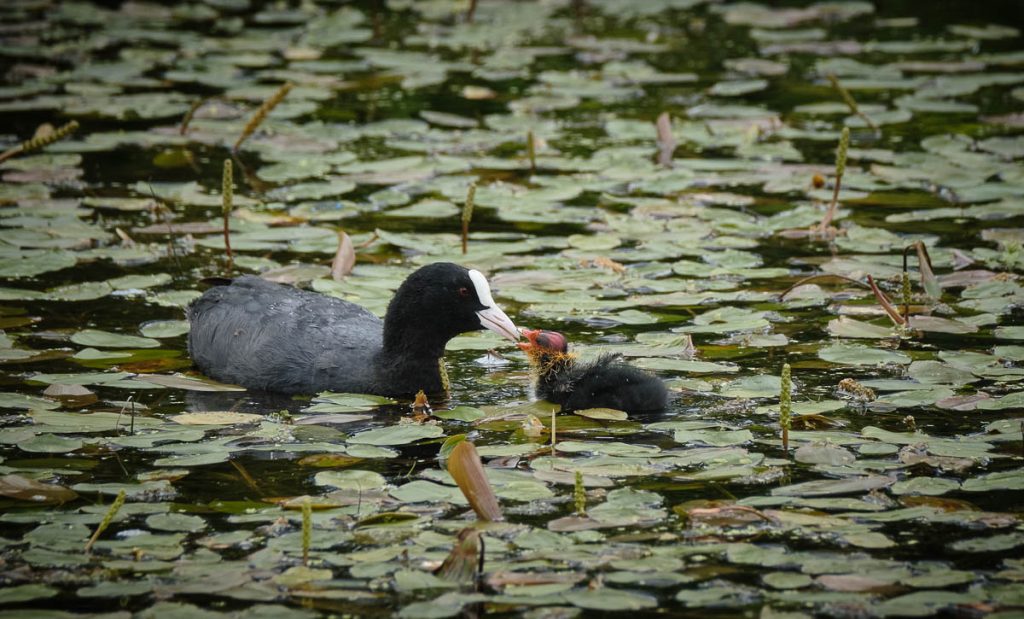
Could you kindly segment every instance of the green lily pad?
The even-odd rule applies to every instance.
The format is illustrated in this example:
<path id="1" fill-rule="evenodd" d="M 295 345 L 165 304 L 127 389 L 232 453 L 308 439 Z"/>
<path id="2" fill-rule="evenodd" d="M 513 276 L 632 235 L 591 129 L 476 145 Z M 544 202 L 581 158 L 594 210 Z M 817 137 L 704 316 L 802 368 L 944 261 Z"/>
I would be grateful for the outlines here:
<path id="1" fill-rule="evenodd" d="M 80 345 L 101 348 L 155 348 L 160 346 L 160 342 L 152 338 L 118 334 L 94 329 L 88 329 L 72 334 L 71 341 Z"/>
<path id="2" fill-rule="evenodd" d="M 344 490 L 364 491 L 382 489 L 387 485 L 385 478 L 377 472 L 358 470 L 344 470 L 342 471 L 321 471 L 315 475 L 314 480 L 317 485 L 327 486 Z"/>
<path id="3" fill-rule="evenodd" d="M 846 365 L 859 365 L 908 364 L 912 361 L 907 355 L 894 351 L 877 349 L 855 344 L 834 344 L 819 350 L 818 355 L 821 359 L 834 363 Z"/>
<path id="4" fill-rule="evenodd" d="M 189 322 L 182 320 L 165 320 L 163 321 L 151 321 L 144 323 L 140 326 L 140 331 L 143 336 L 150 338 L 166 338 L 177 337 L 188 333 L 189 329 Z"/>
<path id="5" fill-rule="evenodd" d="M 910 494 L 936 496 L 942 495 L 960 488 L 960 482 L 954 480 L 929 477 L 915 477 L 908 480 L 896 482 L 891 488 L 892 493 L 899 495 Z"/>
<path id="6" fill-rule="evenodd" d="M 442 437 L 444 433 L 441 427 L 433 425 L 400 424 L 392 426 L 365 431 L 347 438 L 347 443 L 378 446 L 401 445 L 407 444 L 425 439 Z"/>
<path id="7" fill-rule="evenodd" d="M 657 600 L 652 596 L 613 589 L 608 587 L 590 591 L 584 590 L 562 593 L 561 597 L 567 602 L 579 608 L 598 610 L 603 612 L 637 610 L 657 607 Z"/>

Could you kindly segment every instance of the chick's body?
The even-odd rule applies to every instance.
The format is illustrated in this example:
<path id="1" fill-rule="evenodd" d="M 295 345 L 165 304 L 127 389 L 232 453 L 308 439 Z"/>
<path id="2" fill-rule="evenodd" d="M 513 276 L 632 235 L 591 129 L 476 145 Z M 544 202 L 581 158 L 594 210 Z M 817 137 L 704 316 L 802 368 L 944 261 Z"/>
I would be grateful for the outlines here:
<path id="1" fill-rule="evenodd" d="M 649 373 L 622 362 L 617 355 L 605 354 L 590 362 L 580 362 L 575 354 L 569 353 L 567 340 L 559 332 L 523 330 L 529 342 L 518 344 L 526 352 L 535 373 L 535 390 L 538 397 L 560 405 L 566 411 L 581 410 L 592 408 L 611 408 L 628 412 L 656 411 L 664 409 L 668 400 L 667 390 L 660 379 Z"/>

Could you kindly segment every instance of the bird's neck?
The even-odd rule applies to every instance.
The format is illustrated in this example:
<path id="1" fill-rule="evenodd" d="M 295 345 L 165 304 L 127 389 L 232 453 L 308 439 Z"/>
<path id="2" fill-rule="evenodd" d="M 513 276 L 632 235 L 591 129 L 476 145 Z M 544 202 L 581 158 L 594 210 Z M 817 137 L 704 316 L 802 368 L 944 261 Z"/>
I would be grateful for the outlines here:
<path id="1" fill-rule="evenodd" d="M 543 383 L 553 381 L 560 375 L 571 369 L 576 363 L 577 359 L 577 355 L 572 353 L 555 353 L 545 352 L 536 359 L 538 381 Z"/>
<path id="2" fill-rule="evenodd" d="M 430 318 L 397 315 L 389 310 L 385 318 L 383 333 L 383 345 L 376 364 L 379 377 L 394 393 L 413 394 L 422 389 L 427 395 L 447 392 L 439 366 L 450 336 L 440 331 L 430 331 Z"/>
<path id="3" fill-rule="evenodd" d="M 376 360 L 376 375 L 379 382 L 387 387 L 389 394 L 411 397 L 421 390 L 430 395 L 443 394 L 448 392 L 447 377 L 442 372 L 443 357 L 439 354 L 431 356 L 415 356 L 407 354 L 390 354 L 383 349 Z"/>
<path id="4" fill-rule="evenodd" d="M 383 352 L 385 356 L 393 358 L 406 358 L 421 361 L 425 359 L 436 359 L 443 356 L 446 345 L 451 336 L 441 333 L 424 331 L 424 321 L 429 325 L 429 319 L 418 318 L 417 324 L 401 323 L 395 320 L 385 320 L 383 332 Z"/>

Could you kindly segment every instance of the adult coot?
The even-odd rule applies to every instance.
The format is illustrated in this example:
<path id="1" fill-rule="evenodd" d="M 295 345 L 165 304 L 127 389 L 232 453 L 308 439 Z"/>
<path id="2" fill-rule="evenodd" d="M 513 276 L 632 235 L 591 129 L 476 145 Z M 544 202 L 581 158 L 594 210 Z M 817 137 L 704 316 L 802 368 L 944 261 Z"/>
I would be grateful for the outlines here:
<path id="1" fill-rule="evenodd" d="M 249 276 L 238 277 L 227 285 L 211 288 L 188 307 L 190 352 L 195 365 L 210 377 L 256 390 L 285 393 L 312 393 L 327 390 L 401 396 L 411 396 L 421 389 L 430 394 L 445 391 L 440 364 L 448 340 L 461 333 L 486 328 L 517 342 L 519 332 L 508 316 L 495 304 L 486 278 L 478 271 L 450 263 L 434 263 L 418 269 L 405 280 L 392 298 L 383 321 L 362 307 L 346 301 Z"/>
<path id="2" fill-rule="evenodd" d="M 522 334 L 529 341 L 517 343 L 526 352 L 534 372 L 536 396 L 557 404 L 567 411 L 595 408 L 609 408 L 632 412 L 655 411 L 664 409 L 667 403 L 667 390 L 660 379 L 644 371 L 621 362 L 615 354 L 606 354 L 589 363 L 580 363 L 575 354 L 569 353 L 567 339 L 560 332 L 523 329 Z"/>

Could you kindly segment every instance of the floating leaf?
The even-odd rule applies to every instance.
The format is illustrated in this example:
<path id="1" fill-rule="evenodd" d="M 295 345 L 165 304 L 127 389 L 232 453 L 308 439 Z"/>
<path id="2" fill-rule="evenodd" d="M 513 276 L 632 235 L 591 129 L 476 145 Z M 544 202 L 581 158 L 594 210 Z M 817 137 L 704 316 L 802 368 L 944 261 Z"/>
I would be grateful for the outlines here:
<path id="1" fill-rule="evenodd" d="M 896 495 L 915 494 L 934 496 L 942 495 L 960 488 L 960 483 L 955 480 L 927 477 L 915 477 L 908 480 L 896 482 L 890 489 Z"/>
<path id="2" fill-rule="evenodd" d="M 51 586 L 43 584 L 22 584 L 24 585 L 7 586 L 0 590 L 0 604 L 15 604 L 34 600 L 51 598 L 57 595 L 59 591 Z"/>
<path id="3" fill-rule="evenodd" d="M 877 349 L 855 344 L 834 344 L 819 350 L 819 358 L 829 362 L 847 365 L 909 364 L 911 360 L 907 355 L 894 351 Z"/>
<path id="4" fill-rule="evenodd" d="M 188 413 L 172 416 L 170 420 L 183 425 L 238 425 L 256 423 L 264 419 L 261 415 L 246 413 L 241 413 L 225 411 L 221 412 L 212 412 Z"/>
<path id="5" fill-rule="evenodd" d="M 1019 490 L 1024 489 L 1024 471 L 1023 469 L 996 472 L 970 478 L 964 481 L 962 485 L 963 490 L 971 492 L 984 492 L 996 490 Z"/>
<path id="6" fill-rule="evenodd" d="M 628 414 L 623 411 L 605 408 L 593 408 L 573 411 L 576 415 L 592 419 L 610 421 L 622 421 L 628 419 Z"/>
<path id="7" fill-rule="evenodd" d="M 563 593 L 561 597 L 567 602 L 577 607 L 605 612 L 612 611 L 619 611 L 638 610 L 657 607 L 657 600 L 652 596 L 604 587 L 596 590 L 582 590 Z"/>
<path id="8" fill-rule="evenodd" d="M 444 435 L 442 428 L 434 425 L 401 424 L 392 426 L 365 431 L 347 438 L 347 442 L 355 444 L 381 446 L 409 444 L 422 439 L 437 438 Z"/>
<path id="9" fill-rule="evenodd" d="M 93 329 L 87 329 L 73 334 L 70 341 L 80 345 L 103 348 L 156 348 L 161 344 L 153 338 L 117 334 Z"/>
<path id="10" fill-rule="evenodd" d="M 382 489 L 387 485 L 385 478 L 377 472 L 358 470 L 347 470 L 343 471 L 323 471 L 316 474 L 314 480 L 317 485 L 333 487 L 342 490 L 353 490 L 359 492 Z"/>
<path id="11" fill-rule="evenodd" d="M 221 383 L 207 379 L 188 376 L 178 374 L 174 375 L 163 375 L 149 374 L 144 377 L 145 382 L 172 388 L 181 389 L 189 391 L 210 392 L 231 392 L 246 391 L 243 387 Z"/>
<path id="12" fill-rule="evenodd" d="M 882 476 L 865 476 L 863 477 L 853 477 L 845 479 L 831 480 L 827 479 L 810 481 L 776 488 L 771 491 L 771 495 L 790 496 L 826 496 L 864 492 L 892 485 L 895 480 Z"/>
<path id="13" fill-rule="evenodd" d="M 140 326 L 140 332 L 145 336 L 151 338 L 166 338 L 177 337 L 188 333 L 189 329 L 189 322 L 181 320 L 164 320 L 162 321 L 152 321 L 144 323 Z"/>
<path id="14" fill-rule="evenodd" d="M 477 408 L 464 406 L 460 406 L 447 410 L 434 411 L 432 415 L 440 419 L 451 420 L 466 422 L 473 422 L 485 417 L 486 413 L 482 410 Z"/>
<path id="15" fill-rule="evenodd" d="M 875 325 L 855 320 L 846 316 L 841 316 L 828 322 L 828 330 L 831 335 L 838 337 L 873 339 L 885 339 L 893 337 L 895 334 L 892 328 Z"/>

